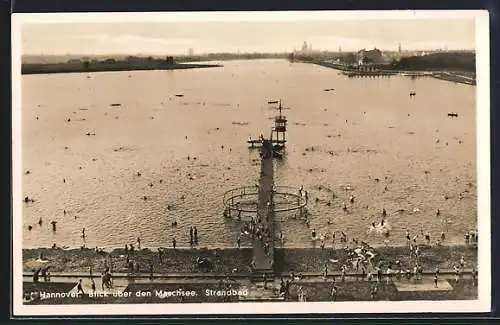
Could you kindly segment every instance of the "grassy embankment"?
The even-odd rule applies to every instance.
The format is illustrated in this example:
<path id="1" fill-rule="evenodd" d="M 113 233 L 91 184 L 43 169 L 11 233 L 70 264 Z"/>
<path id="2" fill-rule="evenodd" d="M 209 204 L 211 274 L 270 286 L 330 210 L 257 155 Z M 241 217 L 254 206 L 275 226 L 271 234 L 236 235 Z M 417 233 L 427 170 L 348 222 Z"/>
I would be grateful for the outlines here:
<path id="1" fill-rule="evenodd" d="M 22 74 L 38 74 L 61 73 L 77 73 L 88 72 L 125 71 L 148 70 L 170 70 L 183 69 L 206 68 L 221 67 L 221 65 L 213 64 L 180 63 L 173 62 L 169 63 L 167 61 L 159 60 L 132 62 L 124 60 L 122 61 L 116 61 L 106 61 L 90 63 L 81 62 L 71 63 L 32 63 L 22 64 L 21 70 Z"/>

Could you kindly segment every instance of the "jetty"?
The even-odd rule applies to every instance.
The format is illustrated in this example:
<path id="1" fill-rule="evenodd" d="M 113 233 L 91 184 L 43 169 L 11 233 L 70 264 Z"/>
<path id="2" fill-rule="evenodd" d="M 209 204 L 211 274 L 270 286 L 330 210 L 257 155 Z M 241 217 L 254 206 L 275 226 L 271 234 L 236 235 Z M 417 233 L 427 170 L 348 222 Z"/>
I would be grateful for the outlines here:
<path id="1" fill-rule="evenodd" d="M 357 71 L 343 71 L 342 74 L 347 76 L 348 77 L 376 77 L 391 76 L 396 75 L 399 73 L 392 71 L 386 71 L 382 70 L 374 71 L 366 71 L 361 70 Z"/>
<path id="2" fill-rule="evenodd" d="M 267 236 L 257 237 L 256 235 L 253 239 L 253 271 L 261 273 L 273 272 L 274 260 L 274 240 L 275 236 L 274 231 L 274 204 L 273 200 L 274 186 L 274 179 L 273 160 L 274 152 L 272 140 L 266 139 L 262 141 L 261 154 L 261 168 L 259 186 L 257 214 L 257 218 L 264 229 L 267 229 Z"/>
<path id="3" fill-rule="evenodd" d="M 223 196 L 224 216 L 230 218 L 236 215 L 240 220 L 243 213 L 249 213 L 253 215 L 253 229 L 241 231 L 252 235 L 252 271 L 258 275 L 274 273 L 275 261 L 275 244 L 276 238 L 274 221 L 276 213 L 297 211 L 302 218 L 307 211 L 307 197 L 297 188 L 286 186 L 275 186 L 274 181 L 274 159 L 283 156 L 286 142 L 287 118 L 282 114 L 283 107 L 280 99 L 278 108 L 279 113 L 274 119 L 274 124 L 271 129 L 270 137 L 265 139 L 262 133 L 258 140 L 251 139 L 247 141 L 251 148 L 259 148 L 261 164 L 259 183 L 254 186 L 245 186 L 228 190 Z M 278 101 L 270 101 L 267 103 L 275 103 Z"/>

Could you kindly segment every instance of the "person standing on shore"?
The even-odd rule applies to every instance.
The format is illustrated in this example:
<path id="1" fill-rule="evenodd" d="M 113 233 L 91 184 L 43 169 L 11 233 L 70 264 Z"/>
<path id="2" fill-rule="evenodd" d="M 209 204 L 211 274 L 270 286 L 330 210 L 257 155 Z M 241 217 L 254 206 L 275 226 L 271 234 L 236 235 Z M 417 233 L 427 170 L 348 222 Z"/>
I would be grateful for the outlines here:
<path id="1" fill-rule="evenodd" d="M 95 295 L 96 287 L 95 282 L 93 278 L 91 278 L 91 287 L 93 296 L 95 297 Z"/>
<path id="2" fill-rule="evenodd" d="M 472 278 L 472 282 L 473 286 L 476 286 L 477 284 L 477 271 L 475 267 L 473 267 L 471 273 Z"/>
<path id="3" fill-rule="evenodd" d="M 158 249 L 158 253 L 159 263 L 161 264 L 163 263 L 162 256 L 163 251 L 162 250 L 160 246 Z"/>
<path id="4" fill-rule="evenodd" d="M 42 269 L 40 268 L 34 272 L 33 277 L 33 283 L 38 283 L 39 281 L 39 275 Z"/>
<path id="5" fill-rule="evenodd" d="M 434 282 L 434 288 L 437 288 L 438 286 L 438 279 L 437 272 L 434 276 L 433 280 Z"/>
<path id="6" fill-rule="evenodd" d="M 389 265 L 386 271 L 386 284 L 389 285 L 392 277 L 393 272 L 390 265 Z"/>
<path id="7" fill-rule="evenodd" d="M 237 248 L 240 249 L 241 242 L 241 238 L 242 237 L 238 236 L 237 243 Z"/>
<path id="8" fill-rule="evenodd" d="M 331 292 L 332 300 L 335 301 L 336 301 L 337 295 L 337 289 L 335 285 L 333 285 Z"/>
<path id="9" fill-rule="evenodd" d="M 198 231 L 196 226 L 194 226 L 194 242 L 197 246 L 198 242 Z"/>
<path id="10" fill-rule="evenodd" d="M 463 255 L 462 254 L 460 261 L 460 266 L 462 269 L 465 268 L 465 260 Z"/>
<path id="11" fill-rule="evenodd" d="M 371 299 L 374 300 L 375 300 L 377 293 L 378 289 L 377 291 L 377 286 L 376 284 L 372 287 L 371 294 Z"/>
<path id="12" fill-rule="evenodd" d="M 138 236 L 137 238 L 137 244 L 138 250 L 141 250 L 141 240 Z"/>
<path id="13" fill-rule="evenodd" d="M 297 291 L 298 301 L 299 302 L 305 302 L 304 291 L 302 286 L 300 286 Z"/>
<path id="14" fill-rule="evenodd" d="M 79 279 L 79 281 L 77 287 L 77 293 L 81 293 L 83 295 L 85 294 L 82 286 L 82 279 Z"/>
<path id="15" fill-rule="evenodd" d="M 455 274 L 455 281 L 458 283 L 460 275 L 460 268 L 456 265 L 453 266 L 453 267 Z"/>
<path id="16" fill-rule="evenodd" d="M 176 240 L 177 239 L 173 238 L 172 243 L 173 249 L 176 249 Z"/>
<path id="17" fill-rule="evenodd" d="M 377 283 L 380 283 L 382 279 L 382 271 L 380 267 L 380 266 L 376 268 L 377 278 Z"/>

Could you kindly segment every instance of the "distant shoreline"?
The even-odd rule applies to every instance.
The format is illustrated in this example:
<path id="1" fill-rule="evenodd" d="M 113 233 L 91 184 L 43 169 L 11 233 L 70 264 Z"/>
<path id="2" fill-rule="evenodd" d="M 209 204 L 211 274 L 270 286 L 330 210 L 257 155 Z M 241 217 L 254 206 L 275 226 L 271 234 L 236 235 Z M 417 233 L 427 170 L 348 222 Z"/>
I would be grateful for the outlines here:
<path id="1" fill-rule="evenodd" d="M 373 71 L 362 71 L 340 64 L 330 63 L 322 61 L 296 61 L 303 63 L 310 63 L 329 68 L 341 71 L 341 73 L 349 77 L 381 76 L 387 76 L 398 75 L 416 78 L 417 77 L 431 77 L 436 79 L 476 86 L 476 79 L 471 77 L 467 76 L 465 72 L 455 71 L 443 69 L 439 70 L 434 69 L 423 70 L 401 69 L 395 69 L 389 68 Z"/>
<path id="2" fill-rule="evenodd" d="M 56 64 L 22 64 L 21 71 L 22 75 L 43 74 L 74 73 L 110 72 L 129 71 L 169 70 L 192 69 L 201 68 L 208 68 L 223 67 L 223 65 L 217 64 L 205 64 L 183 63 L 176 63 L 168 65 L 156 64 L 152 64 L 148 65 L 142 64 L 135 65 L 127 63 L 122 63 L 119 62 L 115 63 L 92 65 L 85 67 L 80 64 L 66 64 L 62 63 Z"/>

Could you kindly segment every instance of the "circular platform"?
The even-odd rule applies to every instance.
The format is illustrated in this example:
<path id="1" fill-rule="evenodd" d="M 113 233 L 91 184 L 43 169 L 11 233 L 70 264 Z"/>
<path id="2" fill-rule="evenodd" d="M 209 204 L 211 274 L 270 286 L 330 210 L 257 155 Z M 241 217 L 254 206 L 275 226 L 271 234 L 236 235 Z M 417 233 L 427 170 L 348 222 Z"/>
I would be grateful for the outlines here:
<path id="1" fill-rule="evenodd" d="M 224 193 L 223 200 L 225 210 L 230 214 L 234 212 L 256 213 L 258 209 L 259 187 L 257 186 L 246 186 L 244 187 L 234 188 Z M 307 200 L 305 192 L 300 193 L 298 188 L 287 186 L 275 186 L 273 195 L 274 211 L 277 212 L 282 212 L 293 211 L 305 208 L 307 204 Z"/>

